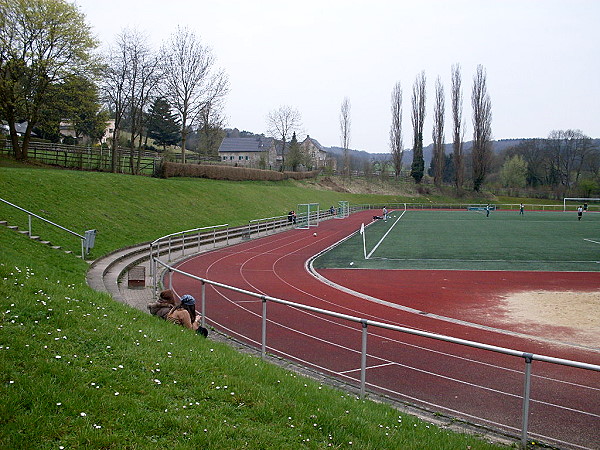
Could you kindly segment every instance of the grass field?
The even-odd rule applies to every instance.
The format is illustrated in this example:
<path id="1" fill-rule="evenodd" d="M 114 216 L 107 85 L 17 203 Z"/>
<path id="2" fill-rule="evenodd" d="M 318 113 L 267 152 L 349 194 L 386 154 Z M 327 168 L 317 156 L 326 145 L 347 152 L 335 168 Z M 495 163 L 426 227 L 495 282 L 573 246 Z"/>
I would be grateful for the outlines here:
<path id="1" fill-rule="evenodd" d="M 372 255 L 365 261 L 362 236 L 358 234 L 316 260 L 314 264 L 318 268 L 349 267 L 350 261 L 355 268 L 399 269 L 501 270 L 534 271 L 600 271 L 600 213 L 586 213 L 580 222 L 574 212 L 528 212 L 521 216 L 515 211 L 493 211 L 488 218 L 484 211 L 408 211 L 395 211 L 387 221 L 377 220 L 365 228 L 366 253 Z"/>

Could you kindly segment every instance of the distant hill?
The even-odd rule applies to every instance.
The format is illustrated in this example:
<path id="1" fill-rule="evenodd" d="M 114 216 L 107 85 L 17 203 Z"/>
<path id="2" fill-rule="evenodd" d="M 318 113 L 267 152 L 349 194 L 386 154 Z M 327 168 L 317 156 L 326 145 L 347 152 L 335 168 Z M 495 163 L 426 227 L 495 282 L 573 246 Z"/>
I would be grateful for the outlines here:
<path id="1" fill-rule="evenodd" d="M 391 159 L 391 153 L 369 153 L 365 151 L 349 149 L 351 157 L 355 161 L 360 161 L 364 160 L 371 161 L 383 161 Z M 508 148 L 515 146 L 530 139 L 521 138 L 523 139 L 505 139 L 492 141 L 492 148 L 494 153 L 500 153 Z M 433 151 L 433 143 L 423 149 L 425 163 L 427 167 L 431 162 Z M 325 150 L 330 153 L 339 158 L 343 157 L 343 149 L 339 147 L 326 147 Z M 412 149 L 404 149 L 403 162 L 409 165 L 412 161 Z M 471 151 L 473 145 L 472 141 L 463 142 L 463 150 L 468 153 Z M 445 154 L 451 154 L 453 150 L 452 143 L 448 143 L 444 145 Z"/>

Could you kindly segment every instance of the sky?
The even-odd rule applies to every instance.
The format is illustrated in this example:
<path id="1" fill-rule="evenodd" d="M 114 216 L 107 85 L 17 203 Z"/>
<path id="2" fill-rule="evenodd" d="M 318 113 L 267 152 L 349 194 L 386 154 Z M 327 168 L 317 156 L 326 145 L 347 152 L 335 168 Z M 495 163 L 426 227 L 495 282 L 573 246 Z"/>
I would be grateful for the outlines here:
<path id="1" fill-rule="evenodd" d="M 117 35 L 127 28 L 147 34 L 149 46 L 157 50 L 181 26 L 193 31 L 203 44 L 210 47 L 217 59 L 216 64 L 228 74 L 230 89 L 225 105 L 226 127 L 266 134 L 268 113 L 284 105 L 298 110 L 302 118 L 300 141 L 308 134 L 326 147 L 341 146 L 339 113 L 345 96 L 351 104 L 350 148 L 375 153 L 389 153 L 389 142 L 391 94 L 395 83 L 400 82 L 403 92 L 403 135 L 405 148 L 412 148 L 411 100 L 413 85 L 418 74 L 425 71 L 427 104 L 424 131 L 424 145 L 431 143 L 433 104 L 436 80 L 439 76 L 446 92 L 445 142 L 451 142 L 450 81 L 452 64 L 460 64 L 463 89 L 463 118 L 466 142 L 472 138 L 471 89 L 477 66 L 482 65 L 486 72 L 488 92 L 492 100 L 492 139 L 547 137 L 552 130 L 578 129 L 588 136 L 600 139 L 600 0 L 313 0 L 293 1 L 283 0 L 168 0 L 74 0 L 103 48 L 114 45 Z"/>

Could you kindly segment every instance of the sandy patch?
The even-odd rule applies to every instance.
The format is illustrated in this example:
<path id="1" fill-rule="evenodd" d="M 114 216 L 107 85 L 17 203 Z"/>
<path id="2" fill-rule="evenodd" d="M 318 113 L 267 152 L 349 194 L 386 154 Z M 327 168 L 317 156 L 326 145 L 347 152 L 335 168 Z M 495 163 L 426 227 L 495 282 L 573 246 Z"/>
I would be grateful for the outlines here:
<path id="1" fill-rule="evenodd" d="M 513 294 L 505 298 L 506 313 L 511 321 L 516 321 L 556 327 L 564 327 L 561 338 L 567 338 L 571 337 L 570 341 L 585 345 L 591 345 L 595 347 L 600 347 L 600 292 L 567 292 L 545 291 L 527 291 Z"/>

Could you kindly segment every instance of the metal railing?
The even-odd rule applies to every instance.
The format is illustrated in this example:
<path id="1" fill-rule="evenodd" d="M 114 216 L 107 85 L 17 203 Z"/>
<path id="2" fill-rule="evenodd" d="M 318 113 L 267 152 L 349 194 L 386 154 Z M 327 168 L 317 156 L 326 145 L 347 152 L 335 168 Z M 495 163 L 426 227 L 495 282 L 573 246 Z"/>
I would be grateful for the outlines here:
<path id="1" fill-rule="evenodd" d="M 89 249 L 94 247 L 96 230 L 90 230 L 86 231 L 84 236 L 55 223 L 47 219 L 27 210 L 1 198 L 0 201 L 10 206 L 28 214 L 28 231 L 27 233 L 30 238 L 32 237 L 32 218 L 34 217 L 53 226 L 80 238 L 81 242 L 81 256 L 84 260 L 86 253 L 89 253 Z"/>
<path id="2" fill-rule="evenodd" d="M 362 329 L 361 337 L 360 396 L 364 398 L 366 391 L 366 371 L 368 332 L 369 326 L 436 340 L 516 357 L 523 359 L 525 364 L 523 389 L 521 429 L 521 444 L 523 448 L 527 446 L 532 367 L 533 361 L 537 361 L 566 366 L 585 370 L 600 371 L 600 365 L 598 365 L 531 353 L 524 351 L 501 347 L 463 339 L 380 322 L 335 312 L 253 292 L 200 277 L 180 270 L 156 258 L 153 263 L 161 266 L 168 271 L 169 279 L 169 288 L 172 288 L 172 279 L 173 273 L 177 273 L 201 283 L 201 326 L 206 327 L 206 284 L 253 297 L 262 300 L 261 331 L 261 357 L 266 358 L 267 340 L 267 303 L 272 302 L 303 310 L 360 324 Z"/>

